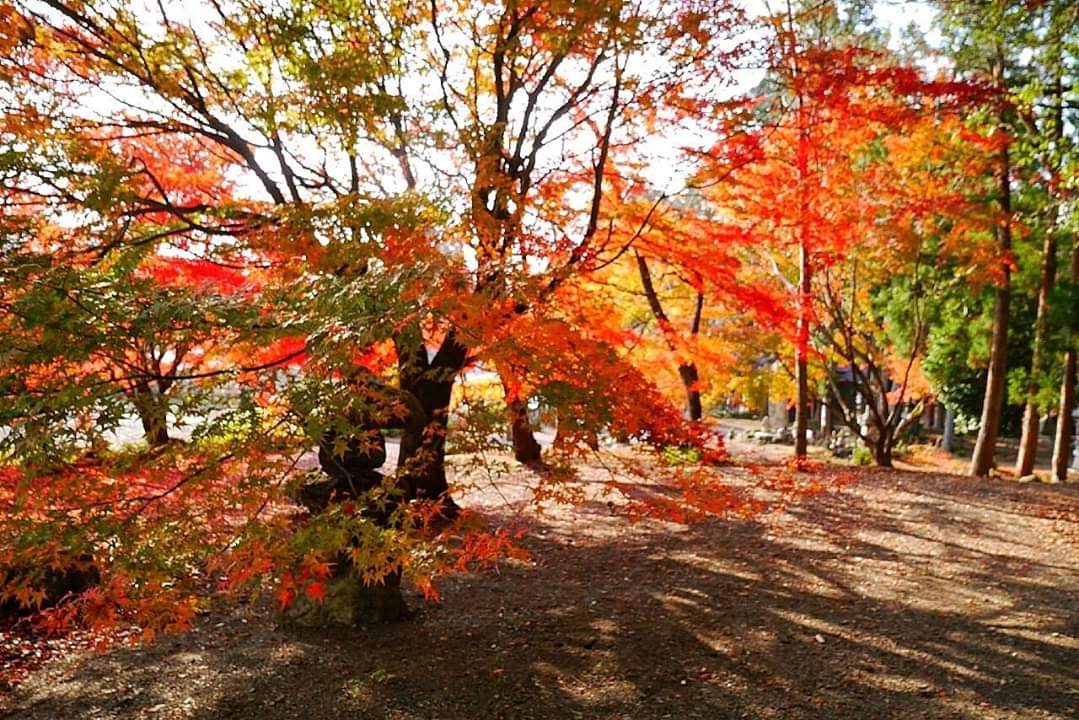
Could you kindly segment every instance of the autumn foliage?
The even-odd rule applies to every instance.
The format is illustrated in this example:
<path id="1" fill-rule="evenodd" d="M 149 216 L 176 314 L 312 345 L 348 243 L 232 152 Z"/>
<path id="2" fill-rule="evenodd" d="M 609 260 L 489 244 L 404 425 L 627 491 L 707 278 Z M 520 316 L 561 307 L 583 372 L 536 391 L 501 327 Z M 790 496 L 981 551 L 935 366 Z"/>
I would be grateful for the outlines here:
<path id="1" fill-rule="evenodd" d="M 986 239 L 999 219 L 979 183 L 1001 141 L 966 125 L 962 113 L 994 96 L 984 84 L 931 79 L 878 48 L 814 46 L 777 18 L 749 17 L 725 2 L 499 2 L 218 2 L 200 18 L 119 2 L 0 3 L 0 177 L 0 330 L 7 342 L 0 355 L 0 596 L 53 626 L 137 624 L 147 637 L 183 628 L 211 601 L 272 597 L 283 611 L 300 599 L 322 602 L 333 579 L 351 575 L 370 587 L 403 577 L 434 599 L 439 576 L 523 556 L 514 533 L 466 509 L 476 478 L 506 460 L 505 436 L 524 444 L 545 424 L 556 436 L 527 474 L 534 505 L 587 497 L 579 464 L 615 462 L 603 491 L 628 518 L 684 522 L 753 512 L 824 488 L 804 454 L 789 468 L 753 469 L 749 485 L 728 482 L 724 438 L 703 410 L 730 392 L 737 367 L 768 345 L 806 374 L 884 354 L 890 378 L 915 367 L 924 337 L 901 347 L 880 323 L 854 326 L 849 308 L 877 297 L 843 273 L 856 257 L 880 280 L 918 265 L 928 247 L 978 284 L 993 283 L 1003 260 Z M 736 71 L 764 64 L 771 87 L 735 88 Z M 325 484 L 331 456 L 344 465 L 349 487 Z M 905 382 L 884 411 L 897 413 L 916 385 Z M 399 459 L 385 466 L 384 432 L 393 430 Z M 678 181 L 656 182 L 664 163 L 679 165 Z"/>

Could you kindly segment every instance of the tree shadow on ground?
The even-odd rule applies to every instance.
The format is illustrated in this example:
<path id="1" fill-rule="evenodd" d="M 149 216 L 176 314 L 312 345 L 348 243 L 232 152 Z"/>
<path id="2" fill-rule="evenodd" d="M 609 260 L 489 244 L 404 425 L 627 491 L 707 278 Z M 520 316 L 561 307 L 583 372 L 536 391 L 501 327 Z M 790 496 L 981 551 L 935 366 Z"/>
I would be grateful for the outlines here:
<path id="1" fill-rule="evenodd" d="M 576 508 L 572 524 L 535 522 L 527 543 L 535 561 L 505 566 L 495 573 L 453 579 L 446 584 L 444 604 L 423 607 L 410 622 L 351 630 L 285 631 L 211 618 L 195 634 L 140 651 L 118 651 L 86 663 L 25 711 L 28 717 L 359 718 L 972 718 L 1071 717 L 1079 703 L 1079 565 L 1072 542 L 1053 543 L 1054 521 L 1029 508 L 1076 505 L 1076 488 L 1036 488 L 1019 497 L 1012 489 L 911 473 L 871 474 L 852 491 L 819 496 L 769 518 L 718 521 L 687 527 L 655 523 L 626 527 L 603 501 Z M 135 692 L 125 702 L 117 679 Z"/>

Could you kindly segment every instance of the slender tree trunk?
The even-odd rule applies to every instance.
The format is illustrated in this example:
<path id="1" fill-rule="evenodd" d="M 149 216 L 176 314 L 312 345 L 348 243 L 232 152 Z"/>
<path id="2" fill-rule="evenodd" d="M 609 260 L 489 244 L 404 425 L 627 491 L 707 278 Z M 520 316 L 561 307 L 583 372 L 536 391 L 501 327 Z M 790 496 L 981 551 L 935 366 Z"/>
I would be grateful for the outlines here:
<path id="1" fill-rule="evenodd" d="M 811 145 L 803 95 L 799 92 L 797 99 L 797 112 L 799 132 L 797 154 L 799 204 L 799 272 L 796 374 L 797 400 L 795 422 L 795 457 L 807 457 L 808 448 L 807 435 L 810 411 L 809 404 L 808 355 L 810 330 L 811 293 L 810 242 L 810 207 L 809 186 L 810 168 L 809 157 Z M 794 22 L 790 0 L 787 4 L 788 19 L 791 25 L 793 43 Z M 792 56 L 794 74 L 801 75 L 795 52 Z"/>
<path id="2" fill-rule="evenodd" d="M 1060 215 L 1060 205 L 1058 201 L 1053 203 L 1050 220 L 1047 224 L 1043 248 L 1036 321 L 1029 381 L 1016 469 L 1018 477 L 1030 475 L 1035 465 L 1039 433 L 1039 409 L 1036 404 L 1036 398 L 1041 386 L 1042 359 L 1047 332 L 1050 294 L 1056 278 L 1057 264 L 1056 228 Z M 1063 84 L 1059 69 L 1053 87 L 1053 93 L 1056 103 L 1052 121 L 1054 145 L 1059 144 L 1063 133 Z M 1059 174 L 1059 164 L 1053 170 Z"/>
<path id="3" fill-rule="evenodd" d="M 797 390 L 797 400 L 795 422 L 795 456 L 806 457 L 808 448 L 807 433 L 810 412 L 809 403 L 808 363 L 810 286 L 811 280 L 807 244 L 804 237 L 800 250 L 799 317 L 798 321 L 796 378 Z"/>
<path id="4" fill-rule="evenodd" d="M 687 414 L 690 420 L 695 421 L 701 420 L 703 416 L 703 409 L 699 387 L 699 376 L 697 368 L 694 363 L 680 365 L 678 368 L 679 375 L 685 388 L 687 397 Z"/>
<path id="5" fill-rule="evenodd" d="M 949 406 L 945 410 L 943 426 L 941 447 L 945 452 L 952 453 L 954 442 L 955 414 L 955 410 Z"/>
<path id="6" fill-rule="evenodd" d="M 1005 391 L 1007 352 L 1007 341 L 1011 295 L 1009 266 L 1005 264 L 1002 268 L 1003 277 L 996 290 L 995 297 L 991 349 L 980 427 L 969 470 L 971 476 L 986 477 L 995 465 L 995 451 L 998 438 Z M 1010 150 L 1005 143 L 1000 150 L 999 201 L 1003 218 L 997 229 L 999 252 L 1003 255 L 1011 252 Z M 999 81 L 1003 76 L 1002 61 L 998 60 L 998 67 L 995 74 Z"/>
<path id="7" fill-rule="evenodd" d="M 679 374 L 687 393 L 687 413 L 690 421 L 700 421 L 703 416 L 703 409 L 700 390 L 700 378 L 698 369 L 695 362 L 690 361 L 679 366 Z M 699 334 L 704 304 L 704 292 L 698 291 L 696 297 L 695 309 L 690 330 L 691 340 L 695 343 Z"/>
<path id="8" fill-rule="evenodd" d="M 833 395 L 831 388 L 827 388 L 822 402 L 821 411 L 821 441 L 826 447 L 833 431 Z M 834 372 L 830 368 L 829 372 Z"/>
<path id="9" fill-rule="evenodd" d="M 677 354 L 683 354 L 675 340 L 675 331 L 656 291 L 646 259 L 636 252 L 636 259 L 643 290 L 653 315 L 670 350 Z M 687 400 L 687 414 L 690 420 L 697 421 L 702 420 L 703 412 L 700 391 L 700 378 L 698 368 L 692 358 L 682 358 L 678 366 L 678 373 L 686 392 Z M 698 291 L 690 331 L 691 338 L 695 340 L 699 333 L 703 308 L 704 296 L 703 292 Z"/>
<path id="10" fill-rule="evenodd" d="M 1047 331 L 1049 304 L 1049 296 L 1055 279 L 1056 269 L 1056 242 L 1052 227 L 1047 231 L 1044 243 L 1036 321 L 1029 380 L 1016 468 L 1017 475 L 1021 477 L 1028 475 L 1033 471 L 1038 445 L 1040 414 L 1035 400 L 1040 388 L 1041 359 Z"/>
<path id="11" fill-rule="evenodd" d="M 995 465 L 995 449 L 998 438 L 1005 391 L 1007 343 L 1007 337 L 1010 308 L 1010 290 L 1008 286 L 1001 286 L 996 291 L 991 352 L 979 432 L 975 446 L 970 468 L 970 474 L 976 476 L 986 476 Z"/>
<path id="12" fill-rule="evenodd" d="M 1071 457 L 1071 446 L 1073 439 L 1073 416 L 1075 405 L 1075 390 L 1077 378 L 1076 321 L 1073 313 L 1068 335 L 1068 344 L 1064 356 L 1063 378 L 1060 393 L 1060 402 L 1054 442 L 1054 449 L 1052 461 L 1052 477 L 1061 482 L 1066 481 Z M 1079 286 L 1079 241 L 1073 238 L 1073 246 L 1071 258 L 1070 280 L 1073 286 Z"/>
<path id="13" fill-rule="evenodd" d="M 501 364 L 498 368 L 500 380 L 503 387 L 514 456 L 517 461 L 528 464 L 540 463 L 541 459 L 541 447 L 535 439 L 528 417 L 526 399 L 522 396 L 521 387 L 515 369 Z"/>

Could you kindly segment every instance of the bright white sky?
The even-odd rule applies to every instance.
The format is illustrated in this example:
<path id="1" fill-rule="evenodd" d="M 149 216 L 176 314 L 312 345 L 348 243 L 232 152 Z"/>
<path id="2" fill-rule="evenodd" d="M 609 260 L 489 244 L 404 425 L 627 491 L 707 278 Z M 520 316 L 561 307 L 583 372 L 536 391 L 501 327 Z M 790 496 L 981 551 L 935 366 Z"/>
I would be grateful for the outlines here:
<path id="1" fill-rule="evenodd" d="M 934 10 L 927 3 L 920 0 L 877 0 L 875 13 L 881 24 L 891 30 L 893 48 L 896 46 L 900 31 L 912 24 L 924 33 L 927 33 L 931 44 L 935 45 L 938 35 L 931 27 L 935 14 Z"/>

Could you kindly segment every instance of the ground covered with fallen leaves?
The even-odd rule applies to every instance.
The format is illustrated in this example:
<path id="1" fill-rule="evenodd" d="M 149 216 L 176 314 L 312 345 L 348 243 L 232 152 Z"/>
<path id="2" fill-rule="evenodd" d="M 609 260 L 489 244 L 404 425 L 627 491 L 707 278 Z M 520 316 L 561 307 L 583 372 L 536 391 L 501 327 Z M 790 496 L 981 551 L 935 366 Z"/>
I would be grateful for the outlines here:
<path id="1" fill-rule="evenodd" d="M 416 614 L 406 622 L 352 629 L 286 630 L 275 628 L 268 612 L 228 610 L 206 614 L 190 634 L 162 639 L 149 648 L 117 648 L 101 655 L 79 650 L 78 638 L 68 640 L 6 696 L 6 717 L 47 720 L 81 719 L 472 718 L 1072 718 L 1079 707 L 1079 486 L 987 481 L 927 472 L 856 470 L 853 482 L 749 519 L 725 519 L 690 525 L 650 520 L 631 524 L 600 499 L 538 515 L 513 504 L 512 484 L 527 482 L 522 468 L 506 478 L 499 493 L 475 493 L 470 504 L 504 525 L 526 529 L 531 560 L 504 564 L 498 571 L 444 581 L 440 605 L 410 598 Z M 816 470 L 824 484 L 853 470 L 829 466 Z M 28 652 L 51 650 L 26 637 Z"/>

